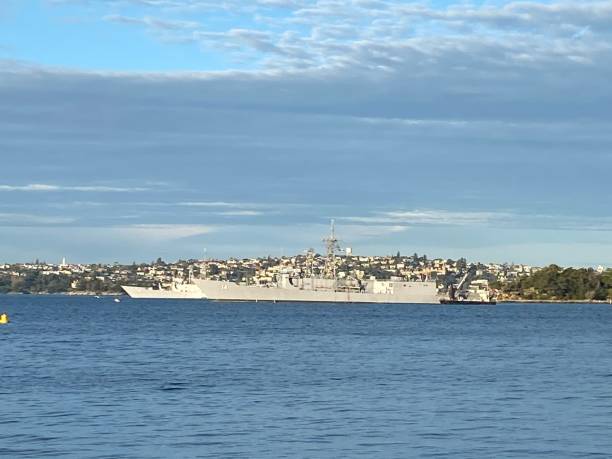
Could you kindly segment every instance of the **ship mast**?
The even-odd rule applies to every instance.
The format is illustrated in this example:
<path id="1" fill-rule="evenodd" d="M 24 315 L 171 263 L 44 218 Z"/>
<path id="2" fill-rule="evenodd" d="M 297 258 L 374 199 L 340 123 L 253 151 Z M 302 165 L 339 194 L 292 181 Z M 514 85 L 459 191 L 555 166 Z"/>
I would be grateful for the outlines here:
<path id="1" fill-rule="evenodd" d="M 200 278 L 205 279 L 209 278 L 208 277 L 208 265 L 209 261 L 207 257 L 207 248 L 204 248 L 204 259 L 202 264 L 203 272 L 200 273 Z"/>
<path id="2" fill-rule="evenodd" d="M 333 218 L 331 221 L 331 228 L 330 235 L 322 241 L 326 244 L 326 248 L 325 275 L 335 280 L 336 280 L 336 251 L 339 251 L 339 247 L 338 240 L 335 234 L 335 222 Z"/>

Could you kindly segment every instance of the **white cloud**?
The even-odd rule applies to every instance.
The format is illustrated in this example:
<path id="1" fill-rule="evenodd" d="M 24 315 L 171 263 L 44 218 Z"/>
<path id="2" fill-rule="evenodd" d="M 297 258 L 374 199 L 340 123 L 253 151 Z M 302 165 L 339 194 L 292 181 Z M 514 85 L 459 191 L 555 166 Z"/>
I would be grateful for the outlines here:
<path id="1" fill-rule="evenodd" d="M 478 227 L 486 227 L 543 230 L 605 232 L 612 231 L 612 218 L 608 217 L 579 216 L 568 214 L 541 214 L 520 212 L 486 211 L 466 211 L 430 210 L 405 210 L 374 212 L 368 215 L 358 216 L 338 217 L 339 222 L 357 223 L 388 228 L 392 225 L 400 225 L 434 227 L 456 226 L 477 228 Z"/>
<path id="2" fill-rule="evenodd" d="M 198 28 L 199 24 L 193 21 L 187 21 L 165 20 L 146 16 L 142 18 L 137 18 L 118 15 L 108 15 L 103 18 L 105 21 L 123 24 L 136 25 L 141 25 L 153 29 L 165 31 L 177 31 L 192 30 Z"/>
<path id="3" fill-rule="evenodd" d="M 382 238 L 388 236 L 405 232 L 409 230 L 409 226 L 399 224 L 395 225 L 389 225 L 347 224 L 343 224 L 337 228 L 345 245 L 351 246 L 354 241 L 365 239 L 369 239 L 367 240 Z"/>
<path id="4" fill-rule="evenodd" d="M 609 38 L 612 27 L 612 4 L 608 1 L 563 2 L 557 1 L 546 4 L 535 2 L 511 2 L 500 5 L 456 3 L 441 9 L 414 2 L 408 3 L 397 0 L 376 1 L 372 0 L 332 1 L 263 0 L 248 2 L 229 0 L 222 2 L 191 0 L 160 1 L 140 0 L 131 3 L 148 6 L 147 10 L 159 15 L 136 18 L 114 13 L 103 18 L 108 21 L 147 27 L 162 33 L 157 35 L 165 41 L 198 42 L 205 48 L 216 48 L 243 61 L 248 55 L 251 61 L 269 69 L 330 68 L 344 68 L 357 66 L 366 69 L 389 71 L 400 70 L 417 56 L 437 61 L 442 46 L 461 52 L 474 41 L 505 51 L 502 58 L 530 63 L 543 57 L 559 59 L 562 55 L 589 63 L 590 48 L 604 45 L 609 49 Z M 199 20 L 185 20 L 191 15 L 197 19 L 203 10 L 210 14 L 227 14 L 232 18 L 225 29 L 212 28 Z M 250 28 L 237 28 L 231 24 L 252 23 L 261 24 Z M 114 4 L 112 10 L 119 8 Z"/>
<path id="5" fill-rule="evenodd" d="M 208 234 L 215 231 L 215 227 L 200 225 L 168 224 L 140 224 L 136 225 L 110 227 L 108 230 L 122 238 L 128 238 L 140 241 L 169 241 L 178 240 L 201 235 Z"/>
<path id="6" fill-rule="evenodd" d="M 458 212 L 443 210 L 412 210 L 410 211 L 395 211 L 382 213 L 383 218 L 387 218 L 391 221 L 420 224 L 437 224 L 452 225 L 459 224 L 463 225 L 468 224 L 481 224 L 515 217 L 511 213 L 493 212 L 476 212 L 464 211 Z"/>
<path id="7" fill-rule="evenodd" d="M 264 213 L 260 211 L 248 210 L 235 210 L 231 211 L 226 211 L 217 213 L 217 215 L 226 216 L 259 216 L 264 215 Z"/>
<path id="8" fill-rule="evenodd" d="M 252 205 L 248 203 L 240 203 L 217 201 L 190 201 L 186 202 L 180 202 L 175 205 L 186 207 L 206 207 L 204 208 L 213 207 L 228 207 L 232 208 L 237 207 L 246 207 Z"/>
<path id="9" fill-rule="evenodd" d="M 62 192 L 66 191 L 79 192 L 97 192 L 101 193 L 110 192 L 114 193 L 121 192 L 139 192 L 148 190 L 148 188 L 138 187 L 126 187 L 104 186 L 66 186 L 46 184 L 9 185 L 5 184 L 0 184 L 0 191 L 14 191 L 37 192 Z"/>
<path id="10" fill-rule="evenodd" d="M 8 226 L 33 226 L 56 225 L 64 225 L 72 223 L 76 220 L 70 217 L 47 216 L 34 214 L 12 213 L 0 213 L 0 224 Z"/>
<path id="11" fill-rule="evenodd" d="M 516 219 L 517 215 L 507 212 L 485 212 L 463 211 L 433 210 L 403 210 L 379 212 L 375 212 L 371 215 L 365 216 L 356 216 L 342 217 L 340 220 L 351 222 L 356 222 L 385 225 L 393 223 L 407 225 L 479 225 L 491 223 L 496 223 Z"/>

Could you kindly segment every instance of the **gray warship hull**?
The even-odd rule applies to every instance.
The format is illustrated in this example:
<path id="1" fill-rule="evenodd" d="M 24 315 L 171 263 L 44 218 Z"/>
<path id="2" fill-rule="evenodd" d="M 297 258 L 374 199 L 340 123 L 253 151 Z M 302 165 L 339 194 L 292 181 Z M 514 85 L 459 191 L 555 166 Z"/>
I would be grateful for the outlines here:
<path id="1" fill-rule="evenodd" d="M 198 286 L 205 298 L 220 301 L 257 301 L 280 302 L 323 302 L 346 303 L 390 303 L 413 304 L 438 304 L 440 300 L 435 282 L 378 282 L 367 291 L 332 288 L 327 289 L 307 288 L 300 286 L 285 285 L 281 287 L 273 286 L 243 285 L 227 281 L 195 279 L 194 284 Z"/>
<path id="2" fill-rule="evenodd" d="M 141 299 L 202 299 L 203 297 L 201 290 L 194 285 L 190 284 L 186 284 L 183 286 L 173 287 L 166 289 L 156 289 L 144 287 L 130 286 L 121 286 L 124 291 L 132 298 Z"/>

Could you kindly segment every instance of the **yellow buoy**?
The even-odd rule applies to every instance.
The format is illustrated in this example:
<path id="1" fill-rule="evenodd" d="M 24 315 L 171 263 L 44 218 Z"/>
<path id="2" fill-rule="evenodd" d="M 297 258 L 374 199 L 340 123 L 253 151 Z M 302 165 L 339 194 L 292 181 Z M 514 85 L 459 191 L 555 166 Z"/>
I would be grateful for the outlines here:
<path id="1" fill-rule="evenodd" d="M 6 313 L 2 313 L 1 315 L 0 313 L 0 324 L 7 324 L 9 323 L 9 319 L 7 314 Z"/>

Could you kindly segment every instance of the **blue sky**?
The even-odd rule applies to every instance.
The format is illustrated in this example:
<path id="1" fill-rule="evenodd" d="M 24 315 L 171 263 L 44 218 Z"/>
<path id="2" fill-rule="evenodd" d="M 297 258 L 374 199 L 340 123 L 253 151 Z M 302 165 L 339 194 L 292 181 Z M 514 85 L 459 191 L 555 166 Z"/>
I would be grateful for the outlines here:
<path id="1" fill-rule="evenodd" d="M 352 246 L 355 253 L 426 253 L 433 257 L 466 257 L 472 260 L 574 265 L 612 265 L 612 219 L 607 204 L 610 200 L 609 172 L 612 168 L 612 1 L 482 2 L 417 2 L 390 0 L 225 0 L 4 0 L 0 5 L 0 261 L 55 260 L 122 262 L 201 257 L 205 251 L 215 257 L 294 254 L 310 247 L 319 249 L 330 218 L 336 219 L 343 245 Z"/>

